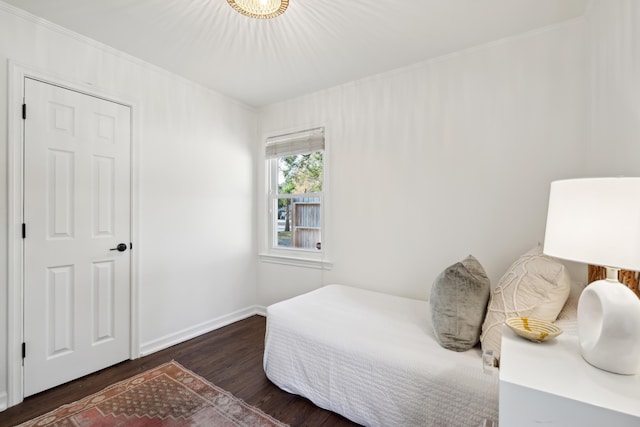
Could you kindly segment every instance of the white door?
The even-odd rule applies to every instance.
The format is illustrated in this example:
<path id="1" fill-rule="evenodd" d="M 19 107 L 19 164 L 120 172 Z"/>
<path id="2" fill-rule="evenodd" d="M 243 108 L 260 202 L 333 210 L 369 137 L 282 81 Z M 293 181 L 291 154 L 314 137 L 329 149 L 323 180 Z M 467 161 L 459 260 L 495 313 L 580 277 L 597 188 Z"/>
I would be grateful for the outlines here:
<path id="1" fill-rule="evenodd" d="M 130 107 L 25 77 L 24 166 L 24 335 L 25 348 L 24 371 L 24 396 L 28 396 L 128 359 L 130 354 L 130 214 L 131 196 L 130 143 Z"/>

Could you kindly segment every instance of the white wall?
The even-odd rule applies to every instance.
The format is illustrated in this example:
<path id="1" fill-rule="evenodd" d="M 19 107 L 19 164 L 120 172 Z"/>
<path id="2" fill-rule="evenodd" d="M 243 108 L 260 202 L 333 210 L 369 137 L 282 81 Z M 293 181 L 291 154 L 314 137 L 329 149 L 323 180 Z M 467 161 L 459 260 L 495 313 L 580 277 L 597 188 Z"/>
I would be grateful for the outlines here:
<path id="1" fill-rule="evenodd" d="M 132 124 L 138 129 L 139 177 L 139 240 L 133 243 L 139 257 L 140 341 L 143 351 L 151 351 L 193 333 L 197 333 L 237 315 L 237 311 L 254 307 L 256 302 L 255 163 L 254 154 L 258 113 L 246 106 L 127 56 L 46 23 L 0 3 L 0 83 L 7 82 L 8 59 L 79 84 L 89 84 L 101 92 L 134 101 L 140 108 L 139 121 Z M 0 405 L 6 389 L 7 375 L 6 369 L 7 261 L 6 244 L 0 246 L 0 347 Z M 3 172 L 7 170 L 7 84 L 1 83 L 0 90 L 0 163 Z M 0 174 L 0 242 L 6 242 L 7 218 L 6 172 Z"/>
<path id="2" fill-rule="evenodd" d="M 543 239 L 549 184 L 554 179 L 581 176 L 586 172 L 586 39 L 583 19 L 451 55 L 263 108 L 260 115 L 261 134 L 325 123 L 330 165 L 328 191 L 330 198 L 323 245 L 335 266 L 330 272 L 264 263 L 259 264 L 258 284 L 259 302 L 266 305 L 328 283 L 337 282 L 400 295 L 426 299 L 432 282 L 441 270 L 471 253 L 485 266 L 493 285 L 519 255 Z M 263 184 L 259 184 L 259 206 L 265 206 Z"/>
<path id="3" fill-rule="evenodd" d="M 594 176 L 640 176 L 640 2 L 633 0 L 599 0 L 593 1 L 587 15 L 588 19 L 588 46 L 591 72 L 590 89 L 590 134 L 588 156 L 590 174 Z"/>

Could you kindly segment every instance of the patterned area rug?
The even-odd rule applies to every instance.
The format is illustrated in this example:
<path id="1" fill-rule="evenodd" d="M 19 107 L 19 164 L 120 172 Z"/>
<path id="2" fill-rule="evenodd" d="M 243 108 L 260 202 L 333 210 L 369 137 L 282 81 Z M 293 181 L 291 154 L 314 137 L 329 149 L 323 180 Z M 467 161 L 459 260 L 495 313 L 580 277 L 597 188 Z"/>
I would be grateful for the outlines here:
<path id="1" fill-rule="evenodd" d="M 188 426 L 259 427 L 287 426 L 257 409 L 219 388 L 173 361 L 108 387 L 100 392 L 68 405 L 63 406 L 51 412 L 22 424 L 18 427 L 45 426 L 104 427 L 121 426 L 150 427 L 160 426 L 181 427 Z"/>

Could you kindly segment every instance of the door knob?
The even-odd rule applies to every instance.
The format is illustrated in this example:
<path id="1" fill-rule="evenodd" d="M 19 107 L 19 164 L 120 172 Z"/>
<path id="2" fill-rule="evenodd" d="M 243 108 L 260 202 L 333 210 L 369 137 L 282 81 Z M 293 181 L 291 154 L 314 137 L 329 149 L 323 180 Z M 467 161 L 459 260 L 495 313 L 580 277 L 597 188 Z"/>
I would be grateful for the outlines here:
<path id="1" fill-rule="evenodd" d="M 112 251 L 116 250 L 120 252 L 122 252 L 126 251 L 127 247 L 128 246 L 124 243 L 119 243 L 116 248 L 111 248 L 110 251 Z"/>

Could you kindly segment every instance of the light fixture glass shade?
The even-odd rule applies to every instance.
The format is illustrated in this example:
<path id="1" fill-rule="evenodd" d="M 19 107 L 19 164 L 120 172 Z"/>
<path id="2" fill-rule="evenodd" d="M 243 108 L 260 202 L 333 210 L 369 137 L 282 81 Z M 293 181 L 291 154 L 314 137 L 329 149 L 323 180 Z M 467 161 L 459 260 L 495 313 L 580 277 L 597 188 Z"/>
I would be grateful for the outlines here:
<path id="1" fill-rule="evenodd" d="M 618 374 L 636 374 L 640 369 L 640 301 L 632 291 L 617 280 L 617 269 L 640 270 L 640 178 L 590 178 L 551 182 L 544 248 L 543 252 L 547 255 L 572 261 L 607 266 L 607 279 L 596 281 L 587 286 L 580 296 L 577 313 L 578 336 L 582 357 L 595 367 Z"/>
<path id="2" fill-rule="evenodd" d="M 265 19 L 277 17 L 283 13 L 288 8 L 288 0 L 226 0 L 235 10 L 244 15 L 254 18 Z"/>

